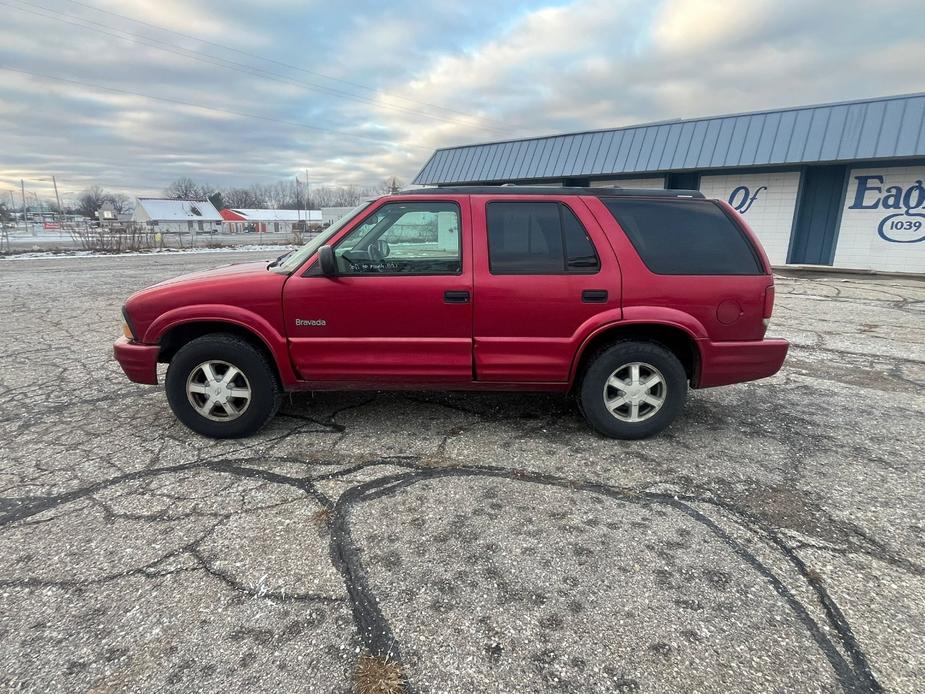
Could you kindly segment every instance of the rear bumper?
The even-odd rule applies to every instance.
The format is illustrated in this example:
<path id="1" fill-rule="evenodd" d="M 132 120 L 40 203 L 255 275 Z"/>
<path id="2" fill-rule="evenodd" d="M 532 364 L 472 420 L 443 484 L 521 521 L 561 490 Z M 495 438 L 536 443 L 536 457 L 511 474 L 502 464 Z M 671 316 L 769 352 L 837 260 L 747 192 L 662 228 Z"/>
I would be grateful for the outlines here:
<path id="1" fill-rule="evenodd" d="M 119 337 L 114 344 L 114 355 L 127 377 L 132 381 L 137 383 L 157 385 L 157 373 L 156 368 L 159 351 L 159 345 L 147 345 L 133 342 L 124 337 Z"/>
<path id="2" fill-rule="evenodd" d="M 699 340 L 701 359 L 700 372 L 696 387 L 702 388 L 718 386 L 754 380 L 772 376 L 780 370 L 788 351 L 789 343 L 782 339 L 767 339 L 757 341 L 715 342 L 708 340 Z"/>

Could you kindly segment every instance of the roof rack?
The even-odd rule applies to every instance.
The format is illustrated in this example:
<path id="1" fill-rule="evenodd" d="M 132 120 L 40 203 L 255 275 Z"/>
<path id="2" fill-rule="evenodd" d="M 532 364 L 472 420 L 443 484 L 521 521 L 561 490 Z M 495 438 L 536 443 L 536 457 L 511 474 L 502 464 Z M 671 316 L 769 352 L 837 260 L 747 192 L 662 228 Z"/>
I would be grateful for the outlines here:
<path id="1" fill-rule="evenodd" d="M 657 188 L 650 189 L 638 188 L 622 188 L 617 186 L 605 187 L 566 187 L 509 185 L 484 185 L 433 187 L 401 190 L 396 195 L 548 195 L 571 195 L 601 197 L 654 197 L 677 198 L 697 198 L 702 200 L 705 196 L 698 190 L 669 190 Z"/>

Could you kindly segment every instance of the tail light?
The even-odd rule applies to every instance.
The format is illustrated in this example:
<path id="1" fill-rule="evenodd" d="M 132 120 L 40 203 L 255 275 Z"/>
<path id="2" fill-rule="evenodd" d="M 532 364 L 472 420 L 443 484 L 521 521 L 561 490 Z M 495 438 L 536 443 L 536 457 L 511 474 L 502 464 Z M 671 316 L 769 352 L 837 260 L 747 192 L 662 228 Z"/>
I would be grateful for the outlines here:
<path id="1" fill-rule="evenodd" d="M 766 329 L 769 326 L 772 313 L 775 296 L 775 290 L 774 285 L 770 285 L 765 289 L 763 316 L 763 323 Z"/>

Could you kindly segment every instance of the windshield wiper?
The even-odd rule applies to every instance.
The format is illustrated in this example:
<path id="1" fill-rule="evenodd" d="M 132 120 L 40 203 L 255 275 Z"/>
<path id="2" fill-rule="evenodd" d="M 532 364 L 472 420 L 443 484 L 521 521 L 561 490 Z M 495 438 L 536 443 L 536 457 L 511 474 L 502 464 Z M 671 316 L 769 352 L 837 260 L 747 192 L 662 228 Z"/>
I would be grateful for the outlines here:
<path id="1" fill-rule="evenodd" d="M 275 267 L 279 265 L 295 251 L 290 250 L 290 251 L 280 255 L 276 260 L 269 263 L 267 269 Z"/>

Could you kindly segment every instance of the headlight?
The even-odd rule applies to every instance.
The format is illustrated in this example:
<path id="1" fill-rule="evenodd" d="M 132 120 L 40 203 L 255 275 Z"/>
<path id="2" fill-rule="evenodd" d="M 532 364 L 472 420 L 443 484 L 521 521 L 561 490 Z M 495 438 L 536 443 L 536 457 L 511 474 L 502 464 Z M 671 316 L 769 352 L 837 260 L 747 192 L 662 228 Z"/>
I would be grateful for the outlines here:
<path id="1" fill-rule="evenodd" d="M 134 330 L 130 319 L 126 311 L 125 307 L 123 307 L 121 312 L 123 321 L 122 324 L 122 330 L 123 334 L 127 339 L 131 340 L 135 340 L 134 334 Z"/>

